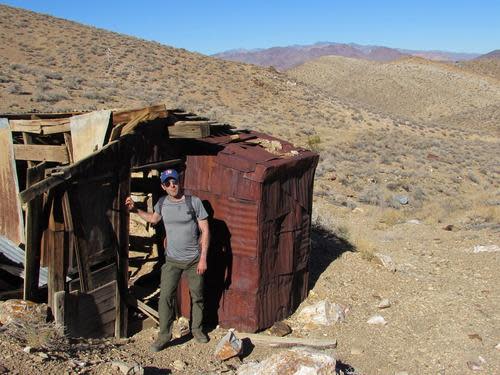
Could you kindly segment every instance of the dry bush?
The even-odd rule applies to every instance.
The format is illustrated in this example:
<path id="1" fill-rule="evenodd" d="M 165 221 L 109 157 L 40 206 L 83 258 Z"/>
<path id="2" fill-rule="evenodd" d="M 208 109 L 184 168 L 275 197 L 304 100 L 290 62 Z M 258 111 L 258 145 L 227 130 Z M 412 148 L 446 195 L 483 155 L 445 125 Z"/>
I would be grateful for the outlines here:
<path id="1" fill-rule="evenodd" d="M 406 221 L 406 212 L 402 210 L 398 210 L 393 208 L 387 208 L 381 210 L 378 215 L 378 222 L 385 225 L 386 226 L 391 227 L 397 224 L 400 224 Z"/>
<path id="2" fill-rule="evenodd" d="M 55 103 L 59 101 L 64 100 L 70 99 L 70 98 L 69 94 L 65 91 L 61 90 L 53 90 L 51 91 L 39 91 L 35 92 L 34 97 L 34 99 L 38 102 L 44 102 Z"/>
<path id="3" fill-rule="evenodd" d="M 64 328 L 54 322 L 44 323 L 37 321 L 24 320 L 22 321 L 13 321 L 3 327 L 2 333 L 17 342 L 19 345 L 31 347 L 37 350 L 42 349 L 53 351 L 64 351 L 69 347 L 69 343 L 68 339 L 64 333 Z"/>

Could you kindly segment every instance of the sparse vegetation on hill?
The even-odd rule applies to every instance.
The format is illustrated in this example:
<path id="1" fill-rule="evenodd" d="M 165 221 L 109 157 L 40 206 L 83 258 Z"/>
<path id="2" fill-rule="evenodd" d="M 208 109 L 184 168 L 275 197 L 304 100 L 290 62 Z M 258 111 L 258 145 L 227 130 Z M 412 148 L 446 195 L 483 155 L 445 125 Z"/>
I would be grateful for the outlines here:
<path id="1" fill-rule="evenodd" d="M 182 108 L 239 127 L 265 131 L 321 153 L 315 181 L 310 290 L 306 304 L 325 299 L 351 307 L 345 323 L 319 329 L 292 327 L 304 337 L 338 337 L 338 357 L 360 370 L 350 374 L 387 374 L 402 371 L 413 374 L 468 373 L 467 363 L 483 355 L 485 371 L 498 372 L 498 313 L 499 290 L 498 253 L 471 254 L 474 245 L 497 244 L 500 225 L 499 121 L 500 117 L 500 92 L 497 69 L 484 60 L 460 64 L 433 63 L 416 57 L 386 64 L 328 56 L 284 74 L 272 69 L 217 59 L 35 13 L 0 5 L 0 112 L 63 111 L 142 106 L 159 103 Z M 211 332 L 212 340 L 207 350 L 190 342 L 170 348 L 157 356 L 146 352 L 153 332 L 147 331 L 117 349 L 99 351 L 104 358 L 129 359 L 164 369 L 181 357 L 188 364 L 182 373 L 199 373 L 210 368 L 227 371 L 210 359 L 220 331 Z M 7 340 L 0 340 L 0 352 L 7 352 L 5 367 L 22 363 L 21 371 L 36 373 L 41 369 L 28 360 L 28 353 L 16 353 Z M 391 298 L 392 307 L 383 311 L 389 325 L 375 328 L 365 324 L 370 316 L 379 311 L 376 304 L 383 297 Z M 43 365 L 44 371 L 62 372 L 67 366 L 63 356 Z M 87 364 L 89 373 L 109 373 L 106 359 Z M 394 267 L 389 270 L 380 265 L 380 252 L 393 258 Z M 256 346 L 250 357 L 262 359 L 267 352 Z"/>

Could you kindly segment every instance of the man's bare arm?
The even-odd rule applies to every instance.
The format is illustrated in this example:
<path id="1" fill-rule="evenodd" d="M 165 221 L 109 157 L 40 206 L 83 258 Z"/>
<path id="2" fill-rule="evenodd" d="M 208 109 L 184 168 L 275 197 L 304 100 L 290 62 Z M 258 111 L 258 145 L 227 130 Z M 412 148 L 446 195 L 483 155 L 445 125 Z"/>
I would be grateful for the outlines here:
<path id="1" fill-rule="evenodd" d="M 208 220 L 204 219 L 205 220 L 198 220 L 198 224 L 200 229 L 201 235 L 201 248 L 200 259 L 197 268 L 197 273 L 201 275 L 206 271 L 207 267 L 207 258 L 208 250 L 210 239 Z"/>
<path id="2" fill-rule="evenodd" d="M 125 206 L 127 207 L 130 212 L 134 212 L 136 213 L 142 218 L 146 221 L 153 224 L 157 224 L 161 219 L 161 215 L 155 212 L 151 213 L 135 207 L 135 203 L 132 199 L 131 197 L 127 197 L 125 201 Z"/>

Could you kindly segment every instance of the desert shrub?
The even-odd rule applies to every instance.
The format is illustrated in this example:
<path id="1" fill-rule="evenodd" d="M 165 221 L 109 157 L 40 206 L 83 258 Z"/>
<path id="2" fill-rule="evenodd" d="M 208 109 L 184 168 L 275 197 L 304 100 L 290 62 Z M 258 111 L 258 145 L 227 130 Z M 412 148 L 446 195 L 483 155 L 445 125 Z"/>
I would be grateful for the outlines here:
<path id="1" fill-rule="evenodd" d="M 104 91 L 88 90 L 90 91 L 86 91 L 81 95 L 85 98 L 95 100 L 104 100 L 108 99 L 108 96 L 106 95 Z"/>
<path id="2" fill-rule="evenodd" d="M 35 93 L 34 97 L 35 101 L 40 102 L 45 102 L 54 103 L 63 100 L 71 99 L 70 98 L 69 94 L 65 91 L 59 90 L 55 90 L 53 91 L 40 91 Z"/>
<path id="3" fill-rule="evenodd" d="M 308 147 L 312 150 L 316 152 L 320 151 L 321 147 L 320 148 L 321 139 L 319 135 L 313 135 L 308 138 L 307 143 Z"/>
<path id="4" fill-rule="evenodd" d="M 29 95 L 32 93 L 28 92 L 19 85 L 17 84 L 11 85 L 13 86 L 8 87 L 7 92 L 11 94 L 18 95 Z"/>
<path id="5" fill-rule="evenodd" d="M 45 72 L 44 75 L 47 79 L 60 80 L 64 79 L 63 78 L 62 74 L 61 74 L 57 72 L 49 71 L 50 72 Z"/>
<path id="6" fill-rule="evenodd" d="M 0 75 L 0 83 L 8 83 L 12 82 L 12 79 L 9 77 L 5 75 L 1 74 Z"/>
<path id="7" fill-rule="evenodd" d="M 364 189 L 358 197 L 358 201 L 368 204 L 376 206 L 380 206 L 383 205 L 384 201 L 384 195 L 381 189 L 378 185 L 370 185 L 364 188 Z"/>

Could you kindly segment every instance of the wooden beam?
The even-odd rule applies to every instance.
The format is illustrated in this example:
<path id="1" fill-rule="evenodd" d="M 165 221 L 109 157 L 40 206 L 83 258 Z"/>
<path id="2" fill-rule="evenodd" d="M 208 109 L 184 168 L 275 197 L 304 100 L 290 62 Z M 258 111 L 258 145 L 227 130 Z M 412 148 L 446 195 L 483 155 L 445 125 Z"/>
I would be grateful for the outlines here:
<path id="1" fill-rule="evenodd" d="M 47 135 L 61 133 L 66 133 L 70 132 L 70 125 L 71 124 L 67 123 L 66 124 L 51 126 L 43 126 L 42 129 L 42 134 Z"/>
<path id="2" fill-rule="evenodd" d="M 191 122 L 187 121 L 188 122 L 182 122 L 183 124 L 178 125 L 178 123 L 168 128 L 169 136 L 171 138 L 202 138 L 210 136 L 210 125 L 204 122 L 197 124 L 196 122 L 192 122 L 195 124 L 188 124 Z"/>
<path id="3" fill-rule="evenodd" d="M 26 237 L 25 260 L 25 267 L 24 288 L 23 292 L 25 300 L 29 300 L 34 301 L 38 294 L 39 274 L 41 250 L 43 211 L 43 197 L 39 196 L 27 203 L 26 214 L 26 228 L 25 233 Z M 37 166 L 27 169 L 27 185 L 28 187 L 43 179 L 47 163 L 43 162 Z"/>
<path id="4" fill-rule="evenodd" d="M 60 172 L 57 176 L 51 176 L 25 190 L 19 194 L 19 196 L 21 203 L 26 203 L 38 195 L 63 183 L 73 177 L 77 177 L 81 174 L 87 172 L 101 162 L 103 165 L 105 161 L 112 162 L 120 148 L 120 141 L 118 140 L 105 145 L 106 146 L 83 159 L 69 166 L 59 168 Z"/>
<path id="5" fill-rule="evenodd" d="M 64 219 L 65 227 L 68 234 L 69 247 L 70 253 L 74 251 L 76 257 L 79 276 L 80 282 L 80 292 L 86 292 L 92 290 L 93 286 L 90 269 L 90 266 L 88 262 L 86 262 L 81 253 L 78 241 L 75 236 L 74 231 L 73 219 L 71 211 L 70 203 L 67 190 L 63 195 L 62 200 L 62 207 Z"/>
<path id="6" fill-rule="evenodd" d="M 59 193 L 55 194 L 49 219 L 49 223 L 47 231 L 47 250 L 49 251 L 48 274 L 48 303 L 51 308 L 54 307 L 53 300 L 55 292 L 65 290 L 66 270 L 66 248 L 68 244 L 65 238 L 65 228 L 62 207 L 62 195 Z"/>
<path id="7" fill-rule="evenodd" d="M 69 163 L 69 158 L 67 149 L 65 145 L 58 146 L 48 145 L 24 145 L 16 144 L 14 147 L 15 160 L 41 161 L 45 161 L 58 162 L 64 164 Z"/>
<path id="8" fill-rule="evenodd" d="M 34 119 L 28 120 L 24 119 L 16 120 L 15 119 L 8 121 L 12 129 L 19 129 L 32 127 L 37 126 L 42 127 L 59 126 L 69 124 L 70 120 L 68 116 L 67 118 L 41 119 Z M 15 131 L 27 131 L 25 130 L 12 130 Z"/>
<path id="9" fill-rule="evenodd" d="M 275 347 L 284 347 L 303 346 L 321 349 L 333 349 L 337 347 L 337 339 L 327 339 L 305 338 L 300 338 L 287 336 L 283 337 L 270 336 L 261 334 L 255 334 L 235 332 L 236 335 L 241 338 L 249 338 L 252 343 L 264 344 Z"/>
<path id="10" fill-rule="evenodd" d="M 119 171 L 119 184 L 118 193 L 113 203 L 113 216 L 114 229 L 118 239 L 117 260 L 117 277 L 116 284 L 117 288 L 116 299 L 115 336 L 117 338 L 127 337 L 128 327 L 128 312 L 126 300 L 128 293 L 128 257 L 129 235 L 129 212 L 124 205 L 125 200 L 130 194 L 130 166 L 124 164 Z"/>
<path id="11" fill-rule="evenodd" d="M 169 113 L 166 109 L 165 105 L 161 104 L 162 105 L 157 105 L 145 108 L 130 110 L 125 110 L 113 111 L 112 117 L 113 126 L 122 123 L 128 123 L 139 115 L 142 111 L 146 110 L 146 112 L 157 113 L 157 118 L 167 118 Z"/>
<path id="12" fill-rule="evenodd" d="M 147 164 L 134 167 L 130 170 L 133 172 L 147 171 L 153 169 L 164 169 L 175 166 L 185 163 L 185 160 L 181 159 L 171 159 L 173 160 L 169 160 L 153 163 Z"/>
<path id="13" fill-rule="evenodd" d="M 135 308 L 139 310 L 152 319 L 158 324 L 159 324 L 159 312 L 154 309 L 135 297 L 136 296 L 129 295 L 127 298 L 127 302 L 130 306 Z"/>

